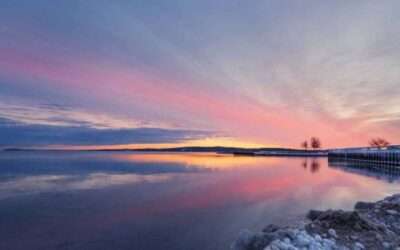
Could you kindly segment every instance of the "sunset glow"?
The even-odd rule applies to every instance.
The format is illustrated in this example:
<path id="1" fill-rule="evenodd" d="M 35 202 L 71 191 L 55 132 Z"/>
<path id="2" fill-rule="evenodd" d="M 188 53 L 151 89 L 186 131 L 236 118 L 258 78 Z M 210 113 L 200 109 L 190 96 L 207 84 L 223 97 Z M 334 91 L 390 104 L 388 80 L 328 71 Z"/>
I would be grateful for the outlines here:
<path id="1" fill-rule="evenodd" d="M 100 148 L 130 148 L 187 146 L 284 147 L 298 147 L 301 141 L 312 136 L 320 136 L 324 147 L 351 146 L 364 146 L 371 137 L 383 136 L 395 143 L 400 141 L 399 64 L 399 38 L 400 17 L 392 10 L 400 8 L 398 1 L 352 3 L 314 2 L 308 5 L 283 1 L 264 1 L 255 3 L 214 1 L 187 2 L 179 1 L 161 3 L 136 1 L 116 4 L 90 1 L 63 2 L 62 7 L 51 1 L 15 3 L 11 0 L 0 3 L 0 125 L 1 147 Z"/>
<path id="2" fill-rule="evenodd" d="M 321 250 L 346 249 L 400 249 L 400 161 L 400 0 L 331 1 L 317 0 L 19 0 L 0 0 L 0 250 L 83 250 L 119 249 L 124 250 L 224 250 L 310 249 Z"/>

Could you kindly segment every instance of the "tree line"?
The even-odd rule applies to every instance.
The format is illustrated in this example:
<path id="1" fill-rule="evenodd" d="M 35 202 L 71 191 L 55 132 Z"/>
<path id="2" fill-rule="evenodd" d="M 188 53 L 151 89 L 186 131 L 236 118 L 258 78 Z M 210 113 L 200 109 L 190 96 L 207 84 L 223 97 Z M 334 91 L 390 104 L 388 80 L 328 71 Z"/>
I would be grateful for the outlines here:
<path id="1" fill-rule="evenodd" d="M 320 149 L 322 147 L 321 140 L 317 137 L 312 137 L 311 136 L 310 141 L 306 140 L 301 143 L 301 148 L 307 150 L 310 148 L 314 150 Z M 369 146 L 374 147 L 381 148 L 385 148 L 391 145 L 387 140 L 383 138 L 377 137 L 378 138 L 374 138 L 369 141 Z"/>
<path id="2" fill-rule="evenodd" d="M 320 149 L 322 147 L 321 140 L 317 137 L 311 137 L 309 142 L 306 140 L 301 143 L 301 147 L 305 149 L 306 150 L 308 150 L 310 148 L 315 149 L 313 150 Z"/>
<path id="3" fill-rule="evenodd" d="M 374 138 L 369 141 L 369 145 L 372 147 L 382 148 L 386 148 L 386 147 L 390 146 L 390 144 L 386 139 L 378 137 L 379 138 Z"/>

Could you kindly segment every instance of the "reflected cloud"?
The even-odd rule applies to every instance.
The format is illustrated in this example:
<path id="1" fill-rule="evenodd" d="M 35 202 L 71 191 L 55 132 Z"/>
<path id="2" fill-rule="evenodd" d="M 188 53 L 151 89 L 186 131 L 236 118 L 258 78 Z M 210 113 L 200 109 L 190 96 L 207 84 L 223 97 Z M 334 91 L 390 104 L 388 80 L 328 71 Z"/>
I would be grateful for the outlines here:
<path id="1" fill-rule="evenodd" d="M 310 160 L 307 168 L 312 174 L 305 174 L 303 170 L 298 168 L 292 168 L 292 164 L 304 164 L 301 159 L 276 158 L 271 163 L 264 156 L 252 168 L 234 168 L 230 171 L 205 172 L 201 177 L 195 173 L 187 173 L 183 178 L 186 180 L 177 179 L 177 186 L 184 186 L 185 193 L 172 187 L 163 191 L 164 195 L 161 199 L 128 209 L 114 217 L 113 221 L 123 221 L 129 218 L 157 215 L 162 215 L 197 209 L 205 209 L 238 206 L 244 206 L 248 207 L 257 206 L 270 207 L 273 202 L 279 203 L 298 204 L 299 207 L 290 209 L 304 212 L 312 208 L 351 208 L 355 201 L 362 199 L 372 200 L 378 198 L 384 193 L 390 193 L 395 190 L 389 191 L 392 186 L 388 183 L 364 176 L 352 175 L 342 171 L 329 168 L 326 161 Z M 367 189 L 374 185 L 374 190 Z M 308 207 L 312 203 L 316 207 Z"/>
<path id="2" fill-rule="evenodd" d="M 149 154 L 111 152 L 83 153 L 60 152 L 40 155 L 21 152 L 1 156 L 0 201 L 5 205 L 1 212 L 5 211 L 6 225 L 18 231 L 25 222 L 24 216 L 27 207 L 32 214 L 28 222 L 33 237 L 37 239 L 36 228 L 52 229 L 59 227 L 68 232 L 75 230 L 84 236 L 89 232 L 104 236 L 103 232 L 116 232 L 120 237 L 120 228 L 127 231 L 126 237 L 132 239 L 132 232 L 140 234 L 163 233 L 181 225 L 186 233 L 188 226 L 197 227 L 194 231 L 215 222 L 223 229 L 246 221 L 250 224 L 263 226 L 267 220 L 273 223 L 304 213 L 310 209 L 351 209 L 357 200 L 375 200 L 398 191 L 398 185 L 384 180 L 346 172 L 340 169 L 330 168 L 325 158 L 318 159 L 318 171 L 311 172 L 315 167 L 311 158 L 304 165 L 304 158 L 235 157 L 226 155 L 185 153 L 179 154 Z M 48 236 L 49 230 L 43 230 L 43 237 Z M 23 171 L 30 168 L 30 175 Z M 35 165 L 29 165 L 34 158 Z M 13 237 L 4 237 L 13 241 Z M 18 216 L 16 224 L 14 216 Z M 42 169 L 35 168 L 44 165 Z"/>
<path id="3" fill-rule="evenodd" d="M 171 163 L 183 165 L 187 167 L 196 167 L 212 169 L 227 169 L 241 167 L 248 167 L 259 166 L 264 164 L 266 166 L 275 162 L 280 161 L 276 158 L 267 158 L 239 156 L 234 156 L 226 154 L 208 153 L 148 153 L 144 154 L 117 154 L 112 156 L 113 159 L 118 160 L 134 162 L 139 163 Z"/>
<path id="4" fill-rule="evenodd" d="M 78 190 L 98 189 L 121 185 L 126 185 L 163 182 L 172 178 L 172 175 L 165 174 L 155 175 L 118 174 L 95 173 L 83 176 L 79 175 L 44 175 L 20 177 L 6 181 L 0 182 L 0 200 L 20 195 L 29 195 L 50 192 L 62 192 Z"/>
<path id="5" fill-rule="evenodd" d="M 50 166 L 36 173 L 32 172 L 30 176 L 21 175 L 18 168 L 23 169 L 27 161 L 32 162 L 31 155 L 2 170 L 15 175 L 0 181 L 0 199 L 22 195 L 32 195 L 44 193 L 103 189 L 120 185 L 131 185 L 143 187 L 147 183 L 166 183 L 161 187 L 149 185 L 149 196 L 154 196 L 153 192 L 161 192 L 162 196 L 145 204 L 135 205 L 135 209 L 128 207 L 120 219 L 153 214 L 161 214 L 192 209 L 228 206 L 240 204 L 255 204 L 265 201 L 284 199 L 307 206 L 304 200 L 315 199 L 316 193 L 331 193 L 335 190 L 342 190 L 335 196 L 329 196 L 329 200 L 320 204 L 348 204 L 358 196 L 378 197 L 382 192 L 386 192 L 391 184 L 380 179 L 346 173 L 340 169 L 329 168 L 326 159 L 315 159 L 264 157 L 238 157 L 227 155 L 200 153 L 88 153 L 73 155 L 66 153 L 58 153 L 50 156 L 46 154 L 37 159 L 37 164 L 45 162 Z M 368 190 L 367 186 L 374 186 L 373 194 Z M 56 165 L 57 161 L 66 162 L 66 165 Z M 323 195 L 318 198 L 324 200 L 328 199 Z M 73 159 L 82 159 L 78 163 Z M 92 168 L 84 167 L 91 164 Z M 291 166 L 302 166 L 295 168 Z M 119 215 L 114 219 L 118 220 Z M 10 165 L 4 161 L 5 165 Z"/>

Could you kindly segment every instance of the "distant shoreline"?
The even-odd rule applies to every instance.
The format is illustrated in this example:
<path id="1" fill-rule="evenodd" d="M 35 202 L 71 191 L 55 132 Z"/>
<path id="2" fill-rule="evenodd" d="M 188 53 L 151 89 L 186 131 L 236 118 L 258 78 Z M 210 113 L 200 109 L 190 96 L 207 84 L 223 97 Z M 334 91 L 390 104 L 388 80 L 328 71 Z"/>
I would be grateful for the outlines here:
<path id="1" fill-rule="evenodd" d="M 227 154 L 231 154 L 235 156 L 303 156 L 324 157 L 328 155 L 328 150 L 305 150 L 286 148 L 250 148 L 228 147 L 223 147 L 217 146 L 215 147 L 187 147 L 165 148 L 160 148 L 124 149 L 49 149 L 27 148 L 3 148 L 0 152 L 21 152 L 28 151 L 26 152 L 37 151 L 66 152 L 160 152 L 181 153 L 185 152 L 194 153 L 210 153 Z"/>

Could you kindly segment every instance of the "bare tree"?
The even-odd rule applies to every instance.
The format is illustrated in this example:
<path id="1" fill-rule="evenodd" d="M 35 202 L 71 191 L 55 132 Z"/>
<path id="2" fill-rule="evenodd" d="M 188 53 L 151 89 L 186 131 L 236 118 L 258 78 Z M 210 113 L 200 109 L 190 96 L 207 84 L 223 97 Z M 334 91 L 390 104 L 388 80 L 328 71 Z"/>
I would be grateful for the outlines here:
<path id="1" fill-rule="evenodd" d="M 381 138 L 377 137 L 379 138 L 374 138 L 370 140 L 369 145 L 372 147 L 384 148 L 390 145 L 390 143 L 385 139 Z"/>
<path id="2" fill-rule="evenodd" d="M 305 149 L 306 151 L 308 148 L 308 143 L 309 142 L 305 141 L 301 143 L 301 147 Z"/>
<path id="3" fill-rule="evenodd" d="M 321 143 L 320 139 L 316 137 L 312 137 L 310 140 L 311 148 L 316 149 L 320 149 L 321 147 Z"/>

